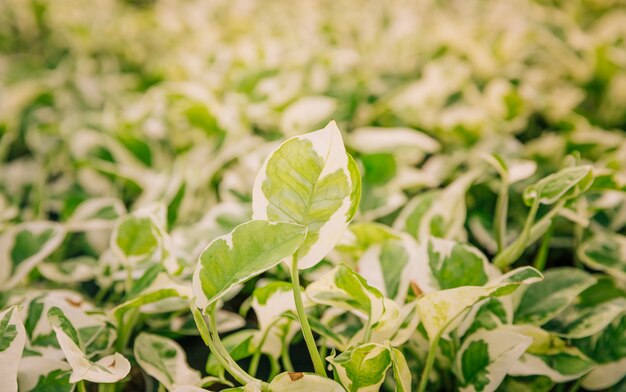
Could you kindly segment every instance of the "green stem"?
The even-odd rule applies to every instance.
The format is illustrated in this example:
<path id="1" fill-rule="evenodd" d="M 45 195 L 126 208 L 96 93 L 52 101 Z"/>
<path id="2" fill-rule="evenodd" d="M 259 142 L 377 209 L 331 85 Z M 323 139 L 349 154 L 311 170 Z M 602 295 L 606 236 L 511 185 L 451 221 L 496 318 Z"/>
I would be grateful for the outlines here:
<path id="1" fill-rule="evenodd" d="M 101 383 L 103 384 L 98 384 L 98 391 L 101 392 L 115 392 L 116 390 L 116 385 L 118 384 L 112 383 Z"/>
<path id="2" fill-rule="evenodd" d="M 515 241 L 503 250 L 502 252 L 498 253 L 494 259 L 494 263 L 499 269 L 503 270 L 515 262 L 522 254 L 526 248 L 530 234 L 539 206 L 539 202 L 536 198 L 532 205 L 524 225 L 522 232 L 516 241 Z"/>
<path id="3" fill-rule="evenodd" d="M 497 249 L 498 253 L 502 251 L 506 243 L 507 217 L 509 196 L 508 191 L 509 186 L 508 181 L 505 177 L 502 176 L 501 183 L 496 205 L 494 228 L 496 235 Z"/>
<path id="4" fill-rule="evenodd" d="M 208 313 L 208 324 L 193 303 L 190 308 L 202 338 L 211 351 L 226 370 L 239 382 L 243 385 L 254 382 L 261 383 L 263 390 L 267 390 L 269 386 L 245 372 L 230 355 L 220 340 L 215 321 L 216 317 L 216 303 L 214 302 L 207 307 Z"/>
<path id="5" fill-rule="evenodd" d="M 577 392 L 580 387 L 582 383 L 582 377 L 578 379 L 571 385 L 568 392 Z"/>
<path id="6" fill-rule="evenodd" d="M 438 343 L 440 338 L 440 334 L 437 334 L 434 338 L 430 345 L 429 351 L 427 357 L 425 366 L 423 370 L 418 389 L 418 392 L 425 392 L 428 383 L 429 376 L 434 364 Z"/>
<path id="7" fill-rule="evenodd" d="M 84 379 L 83 381 L 82 379 L 77 385 L 77 388 L 78 392 L 87 392 Z"/>
<path id="8" fill-rule="evenodd" d="M 164 385 L 163 384 L 159 384 L 158 389 L 158 391 L 156 392 L 166 392 L 166 389 Z"/>
<path id="9" fill-rule="evenodd" d="M 117 352 L 122 353 L 126 347 L 131 336 L 135 326 L 139 318 L 140 314 L 139 309 L 133 308 L 122 314 L 118 319 L 118 331 L 120 331 L 115 347 Z"/>
<path id="10" fill-rule="evenodd" d="M 323 377 L 327 377 L 327 376 L 322 359 L 318 351 L 307 317 L 304 307 L 299 279 L 299 272 L 296 258 L 292 255 L 291 277 L 293 294 L 298 316 L 305 342 L 314 366 L 315 372 Z"/>
<path id="11" fill-rule="evenodd" d="M 533 264 L 537 270 L 542 271 L 545 267 L 550 246 L 550 243 L 553 230 L 551 225 L 547 232 L 544 236 L 542 240 L 538 251 Z"/>
<path id="12" fill-rule="evenodd" d="M 294 372 L 294 369 L 291 360 L 289 350 L 289 345 L 285 343 L 282 348 L 281 357 L 282 363 L 285 370 L 289 372 Z"/>
<path id="13" fill-rule="evenodd" d="M 365 329 L 364 336 L 362 342 L 362 344 L 365 344 L 369 342 L 371 337 L 371 317 L 368 317 L 368 318 L 365 325 Z"/>

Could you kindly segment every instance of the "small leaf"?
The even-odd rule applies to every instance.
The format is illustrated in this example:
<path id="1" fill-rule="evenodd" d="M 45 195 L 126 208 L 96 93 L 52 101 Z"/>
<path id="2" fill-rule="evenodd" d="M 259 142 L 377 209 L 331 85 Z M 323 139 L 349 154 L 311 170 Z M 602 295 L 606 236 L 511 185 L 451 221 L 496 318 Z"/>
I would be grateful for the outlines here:
<path id="1" fill-rule="evenodd" d="M 332 380 L 315 374 L 298 372 L 285 372 L 274 377 L 270 384 L 270 391 L 275 392 L 309 392 L 314 391 L 341 392 L 345 392 L 344 388 L 339 384 Z"/>
<path id="2" fill-rule="evenodd" d="M 146 333 L 140 333 L 135 340 L 133 350 L 135 358 L 139 365 L 151 376 L 155 378 L 169 390 L 182 385 L 200 385 L 201 377 L 199 372 L 190 368 L 187 363 L 186 355 L 182 348 L 173 340 L 157 335 Z"/>
<path id="3" fill-rule="evenodd" d="M 119 353 L 112 355 L 106 356 L 95 362 L 90 359 L 82 349 L 82 343 L 79 337 L 76 329 L 65 315 L 62 310 L 57 307 L 52 307 L 48 313 L 48 317 L 59 344 L 72 370 L 70 378 L 70 383 L 76 383 L 83 380 L 99 383 L 114 383 L 126 377 L 130 371 L 130 362 Z"/>
<path id="4" fill-rule="evenodd" d="M 295 255 L 298 261 L 299 268 L 309 268 L 318 263 L 338 242 L 353 216 L 359 201 L 361 184 L 356 165 L 345 150 L 340 132 L 335 123 L 331 122 L 324 129 L 301 136 L 297 136 L 287 140 L 267 158 L 256 179 L 253 191 L 253 219 L 290 222 L 308 227 L 306 239 Z"/>
<path id="5" fill-rule="evenodd" d="M 585 191 L 590 187 L 593 181 L 592 166 L 576 166 L 567 168 L 543 178 L 536 183 L 526 188 L 523 195 L 526 205 L 532 205 L 534 200 L 538 199 L 541 204 L 550 205 L 563 198 L 567 199 L 572 198 Z"/>
<path id="6" fill-rule="evenodd" d="M 13 307 L 0 313 L 0 380 L 2 380 L 2 389 L 8 392 L 16 392 L 18 389 L 17 378 L 20 361 L 25 346 L 26 338 L 26 334 L 24 326 L 18 316 L 17 308 Z"/>
<path id="7" fill-rule="evenodd" d="M 462 391 L 495 391 L 509 371 L 515 364 L 532 342 L 533 338 L 504 329 L 480 330 L 465 339 L 457 355 L 455 365 L 457 369 L 457 374 L 461 375 Z"/>
<path id="8" fill-rule="evenodd" d="M 584 241 L 577 251 L 578 256 L 583 263 L 590 268 L 596 270 L 603 271 L 621 281 L 626 283 L 626 236 L 614 233 L 606 232 L 602 232 L 596 234 L 589 239 Z"/>
<path id="9" fill-rule="evenodd" d="M 0 235 L 0 280 L 3 290 L 7 290 L 13 287 L 25 278 L 28 274 L 33 269 L 61 245 L 65 236 L 65 232 L 61 224 L 50 222 L 28 222 L 13 227 Z"/>
<path id="10" fill-rule="evenodd" d="M 549 269 L 544 275 L 543 281 L 529 287 L 523 294 L 518 307 L 515 313 L 515 323 L 530 323 L 536 325 L 543 325 L 567 307 L 582 292 L 589 287 L 593 285 L 596 281 L 591 275 L 577 268 L 565 267 Z"/>
<path id="11" fill-rule="evenodd" d="M 334 357 L 329 355 L 326 359 L 332 366 L 340 381 L 346 390 L 354 392 L 371 392 L 378 391 L 385 378 L 385 374 L 392 364 L 391 355 L 389 348 L 381 344 L 369 343 L 357 347 L 351 348 Z"/>
<path id="12" fill-rule="evenodd" d="M 197 304 L 199 308 L 203 309 L 225 295 L 229 289 L 277 265 L 284 258 L 293 254 L 304 241 L 306 234 L 306 228 L 300 225 L 282 222 L 272 223 L 265 221 L 253 220 L 237 227 L 229 234 L 213 240 L 203 251 L 198 261 L 193 278 L 193 293 L 197 298 Z"/>
<path id="13" fill-rule="evenodd" d="M 417 306 L 420 319 L 430 339 L 433 339 L 440 334 L 458 317 L 464 312 L 483 299 L 510 294 L 522 284 L 530 284 L 542 280 L 542 275 L 532 267 L 521 267 L 481 287 L 469 286 L 461 287 L 429 293 L 418 299 Z"/>

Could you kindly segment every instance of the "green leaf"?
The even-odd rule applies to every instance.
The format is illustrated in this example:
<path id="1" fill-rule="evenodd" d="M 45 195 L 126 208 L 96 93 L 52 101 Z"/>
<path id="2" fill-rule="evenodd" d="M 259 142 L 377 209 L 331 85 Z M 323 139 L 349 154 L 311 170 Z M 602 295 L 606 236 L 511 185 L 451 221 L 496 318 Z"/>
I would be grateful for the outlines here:
<path id="1" fill-rule="evenodd" d="M 384 380 L 386 372 L 392 365 L 391 354 L 389 348 L 380 344 L 371 343 L 352 348 L 336 356 L 330 356 L 326 358 L 333 368 L 343 386 L 350 392 L 363 392 L 378 391 L 380 386 Z"/>
<path id="2" fill-rule="evenodd" d="M 345 392 L 344 388 L 339 384 L 332 380 L 315 374 L 298 372 L 285 372 L 276 376 L 271 382 L 269 387 L 271 392 L 309 392 L 314 391 L 341 392 Z"/>
<path id="3" fill-rule="evenodd" d="M 306 290 L 306 294 L 309 299 L 316 303 L 335 307 L 349 311 L 358 313 L 367 317 L 374 321 L 378 319 L 383 314 L 384 308 L 384 303 L 382 294 L 375 288 L 368 285 L 364 278 L 345 265 L 339 265 L 328 272 L 318 279 L 307 286 Z"/>
<path id="4" fill-rule="evenodd" d="M 412 387 L 412 378 L 411 371 L 407 362 L 402 352 L 395 348 L 389 347 L 391 355 L 393 372 L 396 385 L 396 392 L 410 392 Z"/>
<path id="5" fill-rule="evenodd" d="M 626 283 L 626 236 L 614 233 L 606 232 L 600 232 L 595 235 L 581 244 L 577 251 L 579 259 L 588 267 L 595 270 L 603 271 L 621 281 Z"/>
<path id="6" fill-rule="evenodd" d="M 130 371 L 130 362 L 119 353 L 103 357 L 96 361 L 92 361 L 83 348 L 83 344 L 79 336 L 76 328 L 61 309 L 57 307 L 52 307 L 48 312 L 48 319 L 57 338 L 58 343 L 72 369 L 72 373 L 70 377 L 70 383 L 76 383 L 83 380 L 99 383 L 113 383 L 119 381 L 128 375 Z"/>
<path id="7" fill-rule="evenodd" d="M 613 298 L 615 299 L 591 306 L 585 306 L 571 305 L 544 326 L 545 329 L 563 337 L 574 339 L 584 338 L 595 334 L 601 331 L 607 326 L 616 318 L 626 312 L 626 298 Z"/>
<path id="8" fill-rule="evenodd" d="M 564 169 L 545 177 L 534 184 L 526 188 L 523 195 L 525 203 L 531 206 L 536 198 L 542 204 L 549 205 L 553 204 L 562 199 L 568 199 L 573 198 L 587 190 L 591 185 L 593 181 L 592 166 L 577 166 Z"/>
<path id="9" fill-rule="evenodd" d="M 604 330 L 594 335 L 583 339 L 572 340 L 573 344 L 577 347 L 589 357 L 599 363 L 608 363 L 623 360 L 626 356 L 626 339 L 623 338 L 626 336 L 626 315 L 614 319 Z"/>
<path id="10" fill-rule="evenodd" d="M 27 276 L 29 272 L 48 257 L 55 250 L 60 246 L 65 236 L 65 232 L 62 226 L 54 222 L 30 222 L 21 224 L 13 227 L 0 235 L 0 282 L 3 290 L 7 290 L 15 286 Z"/>
<path id="11" fill-rule="evenodd" d="M 203 251 L 200 257 L 193 276 L 193 294 L 197 297 L 197 306 L 203 309 L 225 295 L 228 290 L 241 283 L 277 265 L 283 259 L 293 254 L 303 242 L 306 236 L 307 228 L 300 225 L 282 222 L 271 223 L 266 221 L 253 220 L 237 227 L 229 234 L 213 240 Z"/>
<path id="12" fill-rule="evenodd" d="M 26 333 L 23 325 L 18 315 L 17 308 L 13 307 L 0 313 L 0 380 L 2 380 L 2 388 L 8 392 L 16 392 L 18 387 L 17 382 L 18 369 L 26 341 Z"/>
<path id="13" fill-rule="evenodd" d="M 295 254 L 300 268 L 309 268 L 318 263 L 338 242 L 353 216 L 359 201 L 361 184 L 356 165 L 345 150 L 340 132 L 335 123 L 331 121 L 325 129 L 289 139 L 270 155 L 263 165 L 255 181 L 253 192 L 253 219 L 290 222 L 308 227 L 307 238 Z"/>
<path id="14" fill-rule="evenodd" d="M 544 275 L 543 281 L 531 286 L 524 292 L 517 309 L 515 313 L 515 323 L 530 323 L 536 325 L 543 325 L 562 311 L 575 300 L 578 295 L 596 282 L 595 278 L 580 269 L 568 267 L 549 269 Z"/>
<path id="15" fill-rule="evenodd" d="M 553 381 L 559 383 L 565 382 L 577 379 L 590 371 L 595 365 L 595 363 L 573 347 L 565 347 L 558 349 L 553 349 L 549 352 L 544 354 L 536 355 L 528 353 L 524 354 L 510 371 L 510 375 L 521 376 L 540 375 L 549 377 Z"/>
<path id="16" fill-rule="evenodd" d="M 508 372 L 531 344 L 533 340 L 529 337 L 506 329 L 496 329 L 492 330 L 480 330 L 465 339 L 457 355 L 455 365 L 461 378 L 462 391 L 494 391 L 500 384 Z"/>
<path id="17" fill-rule="evenodd" d="M 201 377 L 199 372 L 190 368 L 187 363 L 186 355 L 182 348 L 173 340 L 157 335 L 146 333 L 145 332 L 138 335 L 135 340 L 133 350 L 136 361 L 149 375 L 155 378 L 169 390 L 181 385 L 200 385 Z"/>
<path id="18" fill-rule="evenodd" d="M 119 221 L 112 236 L 112 240 L 114 245 L 114 249 L 118 249 L 121 254 L 127 258 L 136 257 L 147 257 L 156 250 L 160 243 L 158 230 L 154 221 L 151 217 L 145 216 L 138 216 L 130 215 Z"/>
<path id="19" fill-rule="evenodd" d="M 531 267 L 521 267 L 506 274 L 482 287 L 468 286 L 428 293 L 417 300 L 417 307 L 420 319 L 430 339 L 434 339 L 442 333 L 459 316 L 483 299 L 510 294 L 523 284 L 530 284 L 541 280 L 543 275 Z"/>

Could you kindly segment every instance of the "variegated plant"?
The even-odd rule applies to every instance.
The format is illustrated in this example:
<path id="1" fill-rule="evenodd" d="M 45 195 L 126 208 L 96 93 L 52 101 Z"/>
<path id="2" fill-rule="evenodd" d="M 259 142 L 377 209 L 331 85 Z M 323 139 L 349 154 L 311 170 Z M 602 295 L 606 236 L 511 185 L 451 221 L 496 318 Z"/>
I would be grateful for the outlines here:
<path id="1" fill-rule="evenodd" d="M 0 8 L 0 392 L 238 391 L 259 392 L 336 391 L 623 391 L 626 387 L 626 52 L 626 10 L 619 0 L 493 2 L 488 0 L 442 1 L 241 1 L 91 0 L 87 6 L 75 0 L 2 0 Z"/>

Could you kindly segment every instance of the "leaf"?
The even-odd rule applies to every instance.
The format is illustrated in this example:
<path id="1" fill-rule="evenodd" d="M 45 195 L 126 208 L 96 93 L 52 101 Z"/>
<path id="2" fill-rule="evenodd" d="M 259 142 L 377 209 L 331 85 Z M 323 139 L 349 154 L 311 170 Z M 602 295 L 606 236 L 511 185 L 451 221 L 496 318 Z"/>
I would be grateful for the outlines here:
<path id="1" fill-rule="evenodd" d="M 18 316 L 17 308 L 13 307 L 0 313 L 0 380 L 2 380 L 2 388 L 8 392 L 16 392 L 18 389 L 17 379 L 20 362 L 25 345 L 26 337 L 24 326 Z"/>
<path id="2" fill-rule="evenodd" d="M 412 378 L 411 371 L 407 362 L 402 352 L 398 349 L 389 347 L 391 355 L 392 365 L 394 376 L 396 384 L 396 392 L 410 392 L 412 384 Z"/>
<path id="3" fill-rule="evenodd" d="M 573 340 L 572 343 L 586 355 L 599 363 L 607 363 L 619 361 L 626 357 L 626 339 L 623 338 L 626 336 L 626 315 L 622 314 L 621 317 L 616 318 L 606 327 L 601 331 L 596 334 L 586 338 Z"/>
<path id="4" fill-rule="evenodd" d="M 88 231 L 106 229 L 110 229 L 114 227 L 116 219 L 122 216 L 126 211 L 125 207 L 121 200 L 114 198 L 92 198 L 81 203 L 72 214 L 66 224 L 67 229 L 73 231 Z"/>
<path id="5" fill-rule="evenodd" d="M 577 254 L 582 263 L 592 269 L 602 271 L 616 278 L 623 282 L 626 282 L 626 236 L 609 232 L 600 232 L 582 243 L 577 250 Z"/>
<path id="6" fill-rule="evenodd" d="M 326 273 L 322 277 L 308 285 L 305 292 L 307 296 L 312 302 L 335 307 L 352 312 L 367 318 L 374 322 L 380 318 L 384 310 L 384 298 L 380 292 L 368 284 L 361 276 L 345 265 L 339 265 Z"/>
<path id="7" fill-rule="evenodd" d="M 3 290 L 7 290 L 15 286 L 27 276 L 30 271 L 43 261 L 56 249 L 60 246 L 65 236 L 65 232 L 61 224 L 51 222 L 32 222 L 24 223 L 14 226 L 0 235 L 0 271 L 0 280 Z"/>
<path id="8" fill-rule="evenodd" d="M 607 326 L 616 318 L 626 312 L 626 298 L 614 298 L 614 299 L 592 306 L 583 306 L 571 305 L 544 326 L 545 329 L 565 338 L 574 339 L 584 338 L 595 334 L 601 331 Z"/>
<path id="9" fill-rule="evenodd" d="M 420 246 L 411 273 L 411 280 L 416 283 L 423 293 L 428 293 L 438 290 L 454 288 L 464 286 L 483 286 L 489 279 L 488 273 L 490 266 L 488 260 L 479 250 L 470 245 L 450 240 L 429 237 Z"/>
<path id="10" fill-rule="evenodd" d="M 57 307 L 52 307 L 48 312 L 48 318 L 67 361 L 72 369 L 72 373 L 70 377 L 70 383 L 76 383 L 83 380 L 99 383 L 113 383 L 119 381 L 128 375 L 130 371 L 130 362 L 124 357 L 118 353 L 104 357 L 95 362 L 90 359 L 83 350 L 83 345 L 76 329 L 65 315 L 62 310 Z"/>
<path id="11" fill-rule="evenodd" d="M 582 385 L 586 390 L 590 390 L 592 391 L 609 389 L 622 380 L 622 384 L 626 374 L 626 357 L 618 361 L 602 364 L 593 368 L 589 373 L 585 375 L 582 381 Z M 623 389 L 615 388 L 616 391 L 620 391 Z"/>
<path id="12" fill-rule="evenodd" d="M 315 374 L 298 372 L 285 372 L 278 375 L 272 379 L 269 387 L 271 392 L 308 392 L 312 391 L 345 392 L 344 388 L 339 384 L 332 380 Z"/>
<path id="13" fill-rule="evenodd" d="M 253 330 L 243 330 L 231 334 L 225 337 L 222 342 L 227 351 L 235 361 L 238 361 L 249 357 L 254 354 L 255 348 L 252 343 L 255 333 Z M 208 358 L 205 367 L 206 372 L 211 375 L 218 375 L 222 366 L 215 354 L 211 353 Z"/>
<path id="14" fill-rule="evenodd" d="M 534 200 L 538 199 L 541 204 L 549 205 L 553 204 L 562 199 L 570 199 L 587 190 L 591 185 L 593 181 L 592 166 L 577 166 L 564 169 L 543 178 L 536 183 L 526 188 L 523 195 L 524 200 L 527 205 L 532 205 Z"/>
<path id="15" fill-rule="evenodd" d="M 116 253 L 120 254 L 124 260 L 128 259 L 145 258 L 155 252 L 160 244 L 160 235 L 156 224 L 153 218 L 149 216 L 144 216 L 130 215 L 120 220 L 115 227 L 112 237 L 112 247 Z"/>
<path id="16" fill-rule="evenodd" d="M 417 307 L 420 319 L 430 339 L 434 339 L 446 330 L 448 326 L 464 312 L 483 299 L 510 294 L 523 284 L 530 284 L 542 280 L 542 275 L 532 267 L 521 267 L 510 272 L 482 287 L 468 286 L 433 292 L 425 295 L 417 300 Z"/>
<path id="17" fill-rule="evenodd" d="M 256 179 L 253 190 L 253 219 L 291 222 L 308 227 L 306 239 L 296 253 L 299 268 L 308 268 L 314 266 L 336 245 L 355 213 L 359 202 L 361 183 L 357 166 L 345 150 L 339 129 L 333 121 L 321 130 L 287 140 L 267 158 Z"/>
<path id="18" fill-rule="evenodd" d="M 347 391 L 356 392 L 363 392 L 378 391 L 385 378 L 386 371 L 391 367 L 391 354 L 388 347 L 380 344 L 371 343 L 352 348 L 336 356 L 330 356 L 326 358 L 333 368 L 341 383 Z"/>
<path id="19" fill-rule="evenodd" d="M 215 239 L 202 251 L 193 276 L 193 293 L 197 300 L 197 306 L 202 309 L 224 296 L 229 289 L 277 265 L 284 258 L 294 253 L 303 242 L 306 236 L 307 229 L 300 225 L 282 222 L 271 223 L 266 221 L 253 220 L 236 227 L 230 234 Z"/>
<path id="20" fill-rule="evenodd" d="M 190 368 L 187 363 L 186 355 L 182 348 L 173 340 L 157 335 L 146 333 L 139 334 L 135 340 L 133 350 L 136 361 L 149 375 L 155 378 L 169 390 L 181 385 L 200 385 L 201 377 L 199 372 Z"/>
<path id="21" fill-rule="evenodd" d="M 549 377 L 553 381 L 559 383 L 565 382 L 577 379 L 590 371 L 594 367 L 595 363 L 574 348 L 568 347 L 559 350 L 540 355 L 535 355 L 528 353 L 524 354 L 511 369 L 510 374 L 516 376 L 540 375 Z"/>
<path id="22" fill-rule="evenodd" d="M 530 323 L 536 325 L 543 325 L 562 311 L 582 292 L 589 287 L 593 285 L 596 281 L 591 275 L 579 269 L 570 267 L 560 267 L 551 269 L 545 272 L 543 281 L 529 287 L 523 294 L 515 313 L 515 323 Z"/>
<path id="23" fill-rule="evenodd" d="M 404 233 L 399 233 L 398 238 L 391 238 L 383 240 L 378 244 L 374 244 L 367 249 L 358 261 L 358 269 L 361 276 L 367 280 L 368 284 L 378 289 L 385 296 L 393 299 L 400 303 L 404 302 L 407 292 L 409 284 L 409 270 L 417 261 L 419 257 L 418 250 L 418 246 L 413 238 Z"/>
<path id="24" fill-rule="evenodd" d="M 455 366 L 461 378 L 462 391 L 495 391 L 511 368 L 532 342 L 532 338 L 527 336 L 503 329 L 480 330 L 466 338 L 457 354 Z"/>

